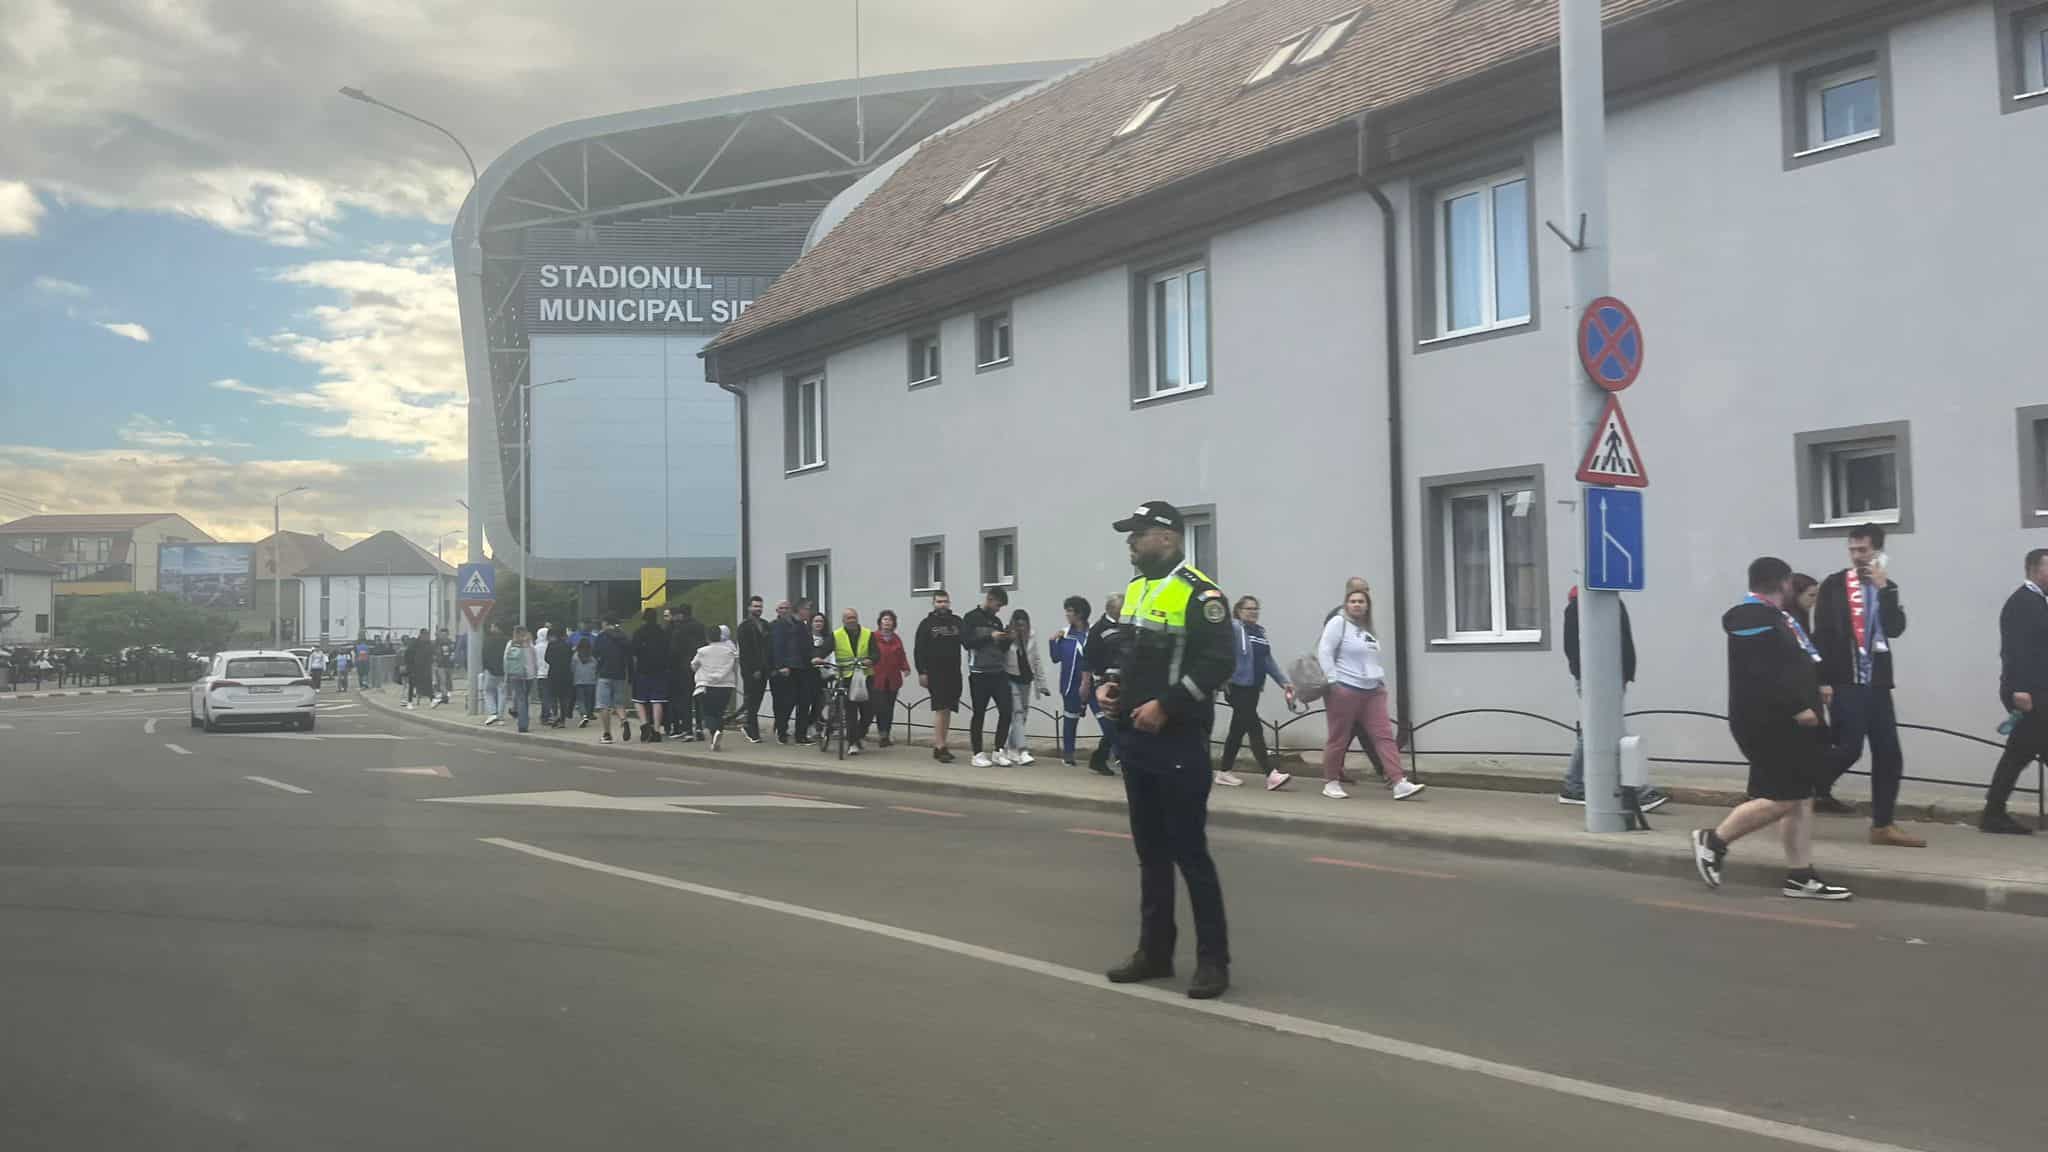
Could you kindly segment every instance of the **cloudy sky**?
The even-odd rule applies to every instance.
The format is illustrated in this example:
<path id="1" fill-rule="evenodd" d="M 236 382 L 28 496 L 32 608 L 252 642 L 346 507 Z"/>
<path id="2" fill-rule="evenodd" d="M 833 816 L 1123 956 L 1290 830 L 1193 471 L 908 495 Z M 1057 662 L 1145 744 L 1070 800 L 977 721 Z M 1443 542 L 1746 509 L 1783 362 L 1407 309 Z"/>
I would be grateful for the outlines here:
<path id="1" fill-rule="evenodd" d="M 459 156 L 439 137 L 335 94 L 346 83 L 445 123 L 467 142 L 481 167 L 523 136 L 570 118 L 851 75 L 852 0 L 465 0 L 0 0 L 0 348 L 0 522 L 31 511 L 178 510 L 225 540 L 268 533 L 271 494 L 302 483 L 287 525 L 345 542 L 388 527 L 431 547 L 437 534 L 461 527 L 466 389 L 446 234 L 469 180 Z M 1179 23 L 1220 0 L 863 0 L 864 68 L 871 73 L 1097 55 Z"/>

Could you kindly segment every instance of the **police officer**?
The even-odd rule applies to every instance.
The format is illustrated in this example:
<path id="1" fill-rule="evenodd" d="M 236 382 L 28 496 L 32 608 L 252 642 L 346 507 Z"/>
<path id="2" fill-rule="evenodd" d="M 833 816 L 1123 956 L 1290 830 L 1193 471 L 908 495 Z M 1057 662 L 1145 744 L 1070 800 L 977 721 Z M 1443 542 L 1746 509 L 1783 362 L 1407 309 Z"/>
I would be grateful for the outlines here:
<path id="1" fill-rule="evenodd" d="M 1228 988 L 1229 953 L 1220 881 L 1205 842 L 1206 805 L 1212 781 L 1208 741 L 1215 695 L 1233 672 L 1235 653 L 1224 592 L 1185 560 L 1183 515 L 1170 504 L 1151 500 L 1112 526 L 1127 535 L 1130 560 L 1139 573 L 1125 591 L 1113 668 L 1096 692 L 1103 711 L 1116 716 L 1131 831 L 1141 870 L 1141 924 L 1138 950 L 1126 963 L 1106 973 L 1112 983 L 1126 983 L 1171 977 L 1176 934 L 1174 869 L 1177 865 L 1186 882 L 1195 921 L 1197 967 L 1187 995 L 1201 1000 L 1217 997 Z"/>

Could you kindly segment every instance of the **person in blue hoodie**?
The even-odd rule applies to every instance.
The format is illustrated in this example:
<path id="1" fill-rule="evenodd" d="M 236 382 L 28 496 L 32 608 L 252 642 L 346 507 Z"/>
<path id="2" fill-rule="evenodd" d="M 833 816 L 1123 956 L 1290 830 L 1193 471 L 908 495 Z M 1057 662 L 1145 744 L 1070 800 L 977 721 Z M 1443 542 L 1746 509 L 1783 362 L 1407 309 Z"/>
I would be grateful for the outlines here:
<path id="1" fill-rule="evenodd" d="M 1824 772 L 1819 673 L 1823 655 L 1790 612 L 1792 569 L 1782 559 L 1765 556 L 1752 561 L 1748 570 L 1749 594 L 1721 617 L 1727 643 L 1729 688 L 1728 723 L 1735 742 L 1749 764 L 1748 800 L 1732 810 L 1716 828 L 1694 830 L 1691 835 L 1697 871 L 1709 888 L 1721 887 L 1725 857 L 1734 842 L 1781 821 L 1788 871 L 1781 890 L 1785 897 L 1837 901 L 1851 898 L 1849 889 L 1823 881 L 1811 866 L 1811 848 L 1814 799 Z"/>
<path id="2" fill-rule="evenodd" d="M 1071 595 L 1063 602 L 1067 623 L 1066 629 L 1053 635 L 1049 642 L 1050 656 L 1059 668 L 1059 689 L 1062 702 L 1061 745 L 1063 763 L 1070 768 L 1076 765 L 1075 749 L 1078 726 L 1085 712 L 1088 690 L 1089 675 L 1085 657 L 1088 637 L 1091 607 L 1085 598 Z"/>
<path id="3" fill-rule="evenodd" d="M 1269 679 L 1282 688 L 1290 710 L 1295 704 L 1295 690 L 1273 655 L 1263 626 L 1259 623 L 1260 605 L 1256 598 L 1246 594 L 1235 601 L 1233 627 L 1236 657 L 1234 672 L 1224 691 L 1232 715 L 1219 768 L 1214 775 L 1214 783 L 1228 787 L 1242 786 L 1243 780 L 1231 771 L 1241 744 L 1248 741 L 1258 767 L 1266 773 L 1266 790 L 1277 790 L 1290 782 L 1292 774 L 1280 771 L 1272 762 L 1265 741 L 1258 708 L 1264 682 Z"/>

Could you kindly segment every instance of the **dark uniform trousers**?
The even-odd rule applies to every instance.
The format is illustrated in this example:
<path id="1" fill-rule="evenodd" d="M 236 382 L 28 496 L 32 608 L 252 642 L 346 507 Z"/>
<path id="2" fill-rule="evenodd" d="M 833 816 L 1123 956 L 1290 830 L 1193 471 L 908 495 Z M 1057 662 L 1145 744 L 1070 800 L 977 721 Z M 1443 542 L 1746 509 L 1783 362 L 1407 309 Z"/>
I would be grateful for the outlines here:
<path id="1" fill-rule="evenodd" d="M 1213 782 L 1206 723 L 1173 722 L 1157 734 L 1125 728 L 1118 733 L 1131 832 L 1141 871 L 1140 952 L 1158 961 L 1171 960 L 1176 944 L 1174 872 L 1177 866 L 1187 886 L 1195 923 L 1197 961 L 1225 965 L 1230 962 L 1222 894 L 1218 874 L 1206 844 L 1206 805 Z"/>
<path id="2" fill-rule="evenodd" d="M 2029 711 L 2021 714 L 2006 742 L 2004 751 L 1997 765 L 1986 799 L 1986 812 L 2003 812 L 2024 770 L 2037 759 L 2048 758 L 2048 721 L 2043 720 L 2039 712 Z"/>

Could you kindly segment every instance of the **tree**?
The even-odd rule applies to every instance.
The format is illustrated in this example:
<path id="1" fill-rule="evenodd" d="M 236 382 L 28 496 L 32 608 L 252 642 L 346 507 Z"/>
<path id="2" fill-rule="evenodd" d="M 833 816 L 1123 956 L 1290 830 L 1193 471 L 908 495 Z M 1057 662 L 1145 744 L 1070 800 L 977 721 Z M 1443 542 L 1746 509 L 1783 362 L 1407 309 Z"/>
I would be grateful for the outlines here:
<path id="1" fill-rule="evenodd" d="M 75 597 L 67 607 L 63 639 L 106 667 L 125 665 L 150 675 L 181 675 L 188 670 L 181 660 L 185 654 L 217 651 L 226 645 L 237 627 L 233 616 L 207 611 L 166 593 L 124 593 L 99 597 Z M 172 659 L 162 659 L 160 654 L 172 654 Z"/>
<path id="2" fill-rule="evenodd" d="M 570 626 L 579 622 L 579 590 L 576 584 L 533 580 L 528 587 L 527 619 L 530 628 L 538 628 L 542 623 L 551 621 Z M 516 572 L 500 568 L 497 575 L 495 590 L 496 596 L 488 626 L 509 637 L 519 618 L 519 578 Z"/>
<path id="3" fill-rule="evenodd" d="M 717 626 L 734 626 L 735 620 L 736 579 L 729 577 L 697 584 L 675 598 L 690 605 L 695 619 L 704 624 L 715 639 Z"/>

